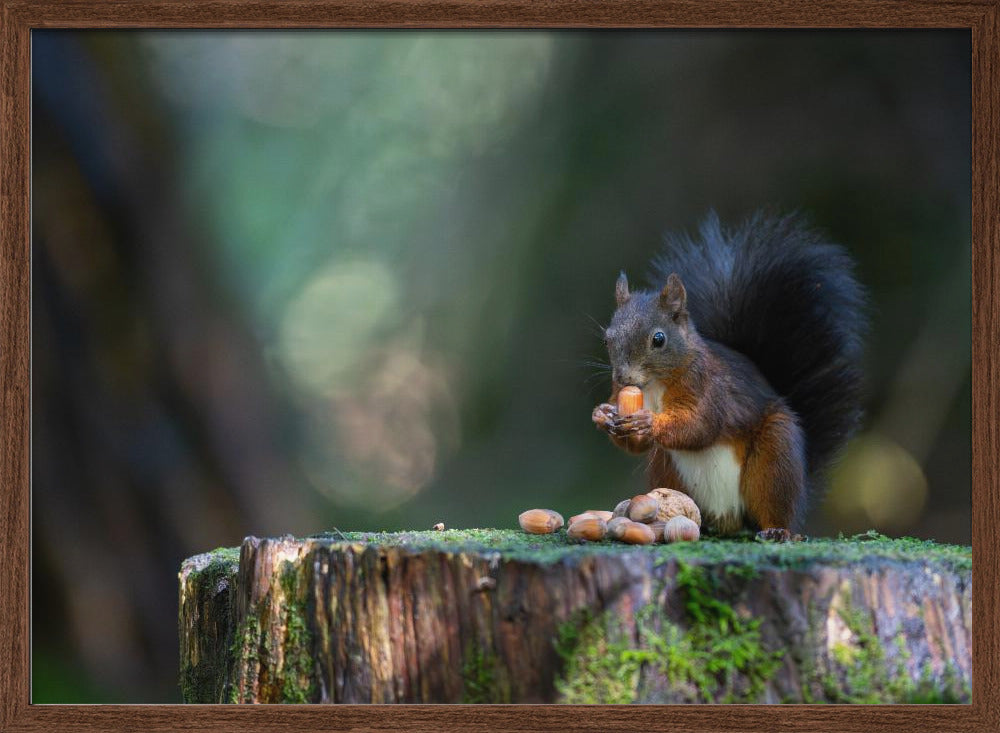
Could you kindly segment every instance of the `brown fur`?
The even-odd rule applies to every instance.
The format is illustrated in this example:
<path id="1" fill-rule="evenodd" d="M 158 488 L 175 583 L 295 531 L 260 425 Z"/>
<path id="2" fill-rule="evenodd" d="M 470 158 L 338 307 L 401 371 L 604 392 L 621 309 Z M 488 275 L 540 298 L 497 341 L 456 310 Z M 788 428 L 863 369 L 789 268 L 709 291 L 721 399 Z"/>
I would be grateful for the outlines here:
<path id="1" fill-rule="evenodd" d="M 654 263 L 659 289 L 631 291 L 624 271 L 615 285 L 616 308 L 604 333 L 615 398 L 620 384 L 638 387 L 648 396 L 662 390 L 662 402 L 622 417 L 610 403 L 594 409 L 593 420 L 619 446 L 632 453 L 648 451 L 650 484 L 670 483 L 690 494 L 671 462 L 684 460 L 668 451 L 702 451 L 717 445 L 734 448 L 740 472 L 737 496 L 704 497 L 711 510 L 743 516 L 706 517 L 718 530 L 758 529 L 763 539 L 782 538 L 800 520 L 808 486 L 855 429 L 861 414 L 861 343 L 865 328 L 863 289 L 852 276 L 853 264 L 846 252 L 792 218 L 753 217 L 742 229 L 726 231 L 713 215 L 700 230 L 700 242 L 685 237 L 669 238 L 667 250 Z M 733 480 L 693 462 L 694 470 L 704 469 L 721 480 Z"/>
<path id="2" fill-rule="evenodd" d="M 756 529 L 796 527 L 805 481 L 804 464 L 794 456 L 793 447 L 802 440 L 796 436 L 801 431 L 794 418 L 787 412 L 779 408 L 766 414 L 760 427 L 749 443 L 741 477 L 741 490 L 748 517 Z"/>
<path id="3" fill-rule="evenodd" d="M 745 384 L 747 368 L 733 369 L 727 361 L 704 346 L 683 368 L 673 369 L 661 382 L 664 388 L 662 404 L 644 406 L 650 413 L 648 430 L 639 434 L 611 435 L 612 443 L 632 454 L 649 452 L 647 475 L 649 488 L 668 487 L 691 493 L 673 464 L 668 450 L 702 450 L 721 443 L 732 445 L 741 468 L 740 491 L 745 511 L 742 517 L 709 517 L 716 532 L 727 534 L 744 529 L 792 528 L 796 526 L 804 496 L 805 479 L 801 430 L 794 416 L 779 398 L 756 385 Z M 614 384 L 609 403 L 615 405 L 621 385 Z"/>

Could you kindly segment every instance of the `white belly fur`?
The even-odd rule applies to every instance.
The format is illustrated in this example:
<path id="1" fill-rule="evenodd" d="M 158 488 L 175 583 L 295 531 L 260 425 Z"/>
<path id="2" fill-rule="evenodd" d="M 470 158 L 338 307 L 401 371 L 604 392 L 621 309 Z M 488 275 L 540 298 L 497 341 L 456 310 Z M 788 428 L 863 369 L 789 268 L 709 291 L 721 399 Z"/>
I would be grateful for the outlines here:
<path id="1" fill-rule="evenodd" d="M 688 491 L 703 513 L 719 518 L 730 516 L 739 517 L 743 511 L 743 502 L 739 491 L 741 467 L 731 446 L 723 444 L 717 444 L 709 448 L 699 451 L 668 450 L 674 465 L 683 480 Z"/>

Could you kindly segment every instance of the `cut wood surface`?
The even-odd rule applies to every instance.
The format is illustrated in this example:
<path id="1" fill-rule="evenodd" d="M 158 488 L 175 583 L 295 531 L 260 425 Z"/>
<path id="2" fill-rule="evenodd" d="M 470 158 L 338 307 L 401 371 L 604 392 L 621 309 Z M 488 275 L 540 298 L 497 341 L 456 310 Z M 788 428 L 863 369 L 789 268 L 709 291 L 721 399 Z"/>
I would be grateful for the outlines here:
<path id="1" fill-rule="evenodd" d="M 323 534 L 308 538 L 246 538 L 240 548 L 221 549 L 185 560 L 180 573 L 181 688 L 186 702 L 448 703 L 465 702 L 669 703 L 688 702 L 969 702 L 971 668 L 971 549 L 907 539 L 891 540 L 872 533 L 850 539 L 778 544 L 730 540 L 634 547 L 604 542 L 578 545 L 564 535 L 531 536 L 512 530 L 452 530 L 441 532 Z"/>

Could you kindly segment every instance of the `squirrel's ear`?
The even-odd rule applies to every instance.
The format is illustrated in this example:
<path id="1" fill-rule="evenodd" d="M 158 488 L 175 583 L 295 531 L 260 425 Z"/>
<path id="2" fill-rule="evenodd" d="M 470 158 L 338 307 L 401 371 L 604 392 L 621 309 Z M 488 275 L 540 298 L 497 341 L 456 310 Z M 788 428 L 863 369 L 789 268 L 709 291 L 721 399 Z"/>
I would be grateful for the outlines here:
<path id="1" fill-rule="evenodd" d="M 619 278 L 617 280 L 615 290 L 616 305 L 620 307 L 627 302 L 630 296 L 628 283 L 626 275 L 624 271 L 621 271 Z"/>
<path id="2" fill-rule="evenodd" d="M 686 291 L 681 279 L 676 273 L 672 273 L 668 278 L 660 294 L 659 299 L 660 307 L 669 313 L 675 320 L 682 316 L 686 315 Z"/>

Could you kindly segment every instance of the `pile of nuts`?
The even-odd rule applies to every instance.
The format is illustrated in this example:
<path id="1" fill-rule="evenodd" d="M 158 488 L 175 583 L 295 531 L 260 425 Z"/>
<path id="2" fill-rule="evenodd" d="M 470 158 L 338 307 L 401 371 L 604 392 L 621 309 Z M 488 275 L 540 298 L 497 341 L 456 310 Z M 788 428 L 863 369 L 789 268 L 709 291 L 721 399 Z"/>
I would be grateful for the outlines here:
<path id="1" fill-rule="evenodd" d="M 682 492 L 666 488 L 659 488 L 620 502 L 613 511 L 589 510 L 570 518 L 566 536 L 582 541 L 599 541 L 608 538 L 631 544 L 648 544 L 659 542 L 696 541 L 700 536 L 701 514 L 695 502 Z M 519 524 L 525 532 L 536 534 L 551 534 L 562 528 L 564 524 L 563 517 L 555 511 L 546 509 L 531 509 L 519 515 Z M 621 389 L 617 397 L 619 415 L 630 415 L 643 408 L 643 395 L 639 387 L 627 386 Z"/>
<path id="2" fill-rule="evenodd" d="M 658 488 L 651 491 L 620 502 L 613 511 L 589 510 L 571 517 L 567 530 L 567 536 L 582 541 L 599 541 L 607 538 L 631 544 L 650 544 L 657 542 L 696 541 L 700 536 L 701 514 L 695 502 L 683 492 L 665 488 Z M 536 534 L 551 534 L 562 528 L 565 522 L 559 513 L 548 509 L 531 509 L 519 515 L 519 524 L 525 532 Z"/>

